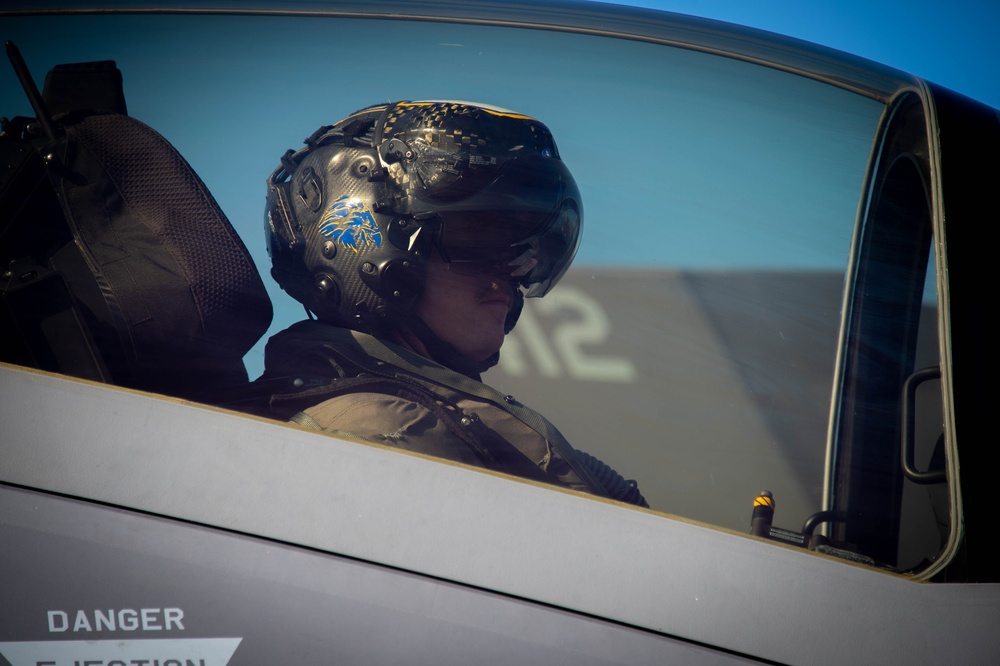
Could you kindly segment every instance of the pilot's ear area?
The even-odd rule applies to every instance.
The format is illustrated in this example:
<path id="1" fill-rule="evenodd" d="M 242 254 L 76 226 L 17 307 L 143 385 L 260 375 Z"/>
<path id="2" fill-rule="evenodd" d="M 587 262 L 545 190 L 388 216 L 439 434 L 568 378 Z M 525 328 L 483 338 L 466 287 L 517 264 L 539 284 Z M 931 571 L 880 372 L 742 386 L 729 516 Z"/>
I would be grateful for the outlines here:
<path id="1" fill-rule="evenodd" d="M 42 95 L 50 113 L 55 116 L 74 111 L 81 111 L 89 113 L 109 113 L 128 115 L 123 88 L 123 80 L 121 72 L 117 67 L 115 61 L 97 61 L 91 62 L 56 65 L 46 76 Z"/>

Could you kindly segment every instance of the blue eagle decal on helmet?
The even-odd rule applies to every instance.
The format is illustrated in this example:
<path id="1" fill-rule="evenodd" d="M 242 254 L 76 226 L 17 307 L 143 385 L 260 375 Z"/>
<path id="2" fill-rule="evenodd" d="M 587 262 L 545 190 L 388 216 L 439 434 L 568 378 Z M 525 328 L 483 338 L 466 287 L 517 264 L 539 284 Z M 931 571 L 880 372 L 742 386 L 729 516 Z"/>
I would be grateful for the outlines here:
<path id="1" fill-rule="evenodd" d="M 380 247 L 382 243 L 382 235 L 371 210 L 358 198 L 343 195 L 334 202 L 320 220 L 318 230 L 323 236 L 331 239 L 341 245 L 349 248 L 357 253 L 361 247 Z"/>

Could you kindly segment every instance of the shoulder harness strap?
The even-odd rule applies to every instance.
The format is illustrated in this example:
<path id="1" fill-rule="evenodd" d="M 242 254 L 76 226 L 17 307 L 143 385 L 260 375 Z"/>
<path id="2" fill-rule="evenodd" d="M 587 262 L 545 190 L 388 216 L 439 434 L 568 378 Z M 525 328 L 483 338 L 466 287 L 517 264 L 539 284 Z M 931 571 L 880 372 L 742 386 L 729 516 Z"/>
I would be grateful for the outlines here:
<path id="1" fill-rule="evenodd" d="M 367 392 L 394 396 L 420 405 L 432 413 L 450 431 L 473 451 L 486 468 L 548 483 L 558 483 L 554 478 L 537 466 L 511 444 L 477 419 L 468 417 L 438 395 L 416 382 L 401 376 L 394 377 L 363 374 L 358 376 L 333 379 L 314 380 L 308 388 L 270 395 L 267 416 L 284 420 L 292 420 L 308 427 L 316 427 L 300 417 L 305 409 L 332 398 L 352 393 Z"/>

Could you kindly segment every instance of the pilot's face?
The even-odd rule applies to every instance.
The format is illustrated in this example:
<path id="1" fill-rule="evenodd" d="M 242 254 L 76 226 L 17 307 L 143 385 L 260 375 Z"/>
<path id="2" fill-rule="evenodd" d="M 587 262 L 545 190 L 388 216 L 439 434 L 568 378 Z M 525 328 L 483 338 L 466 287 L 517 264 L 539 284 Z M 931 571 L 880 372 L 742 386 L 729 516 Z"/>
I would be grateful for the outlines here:
<path id="1" fill-rule="evenodd" d="M 450 269 L 449 264 L 435 256 L 429 263 L 426 285 L 418 306 L 418 314 L 436 335 L 456 348 L 462 356 L 475 361 L 483 361 L 499 351 L 504 339 L 504 323 L 513 298 L 513 288 L 508 281 L 490 276 L 460 274 Z"/>

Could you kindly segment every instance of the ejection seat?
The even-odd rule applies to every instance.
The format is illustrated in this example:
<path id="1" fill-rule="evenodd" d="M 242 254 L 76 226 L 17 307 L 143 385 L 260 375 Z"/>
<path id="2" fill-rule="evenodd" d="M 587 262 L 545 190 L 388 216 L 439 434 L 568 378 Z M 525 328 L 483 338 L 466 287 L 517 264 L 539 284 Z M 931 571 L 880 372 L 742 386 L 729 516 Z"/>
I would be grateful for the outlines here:
<path id="1" fill-rule="evenodd" d="M 120 71 L 112 61 L 57 66 L 48 73 L 40 96 L 14 44 L 7 42 L 7 51 L 37 117 L 4 119 L 0 147 L 0 361 L 210 403 L 215 392 L 248 382 L 242 357 L 267 329 L 272 317 L 271 305 L 260 277 L 243 243 L 199 177 L 162 135 L 127 115 Z"/>

